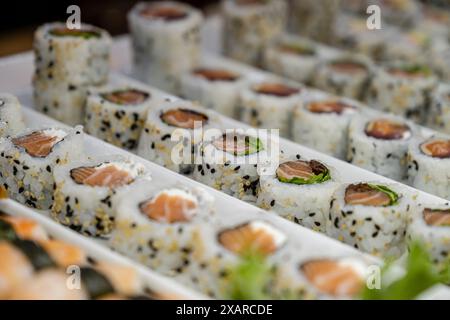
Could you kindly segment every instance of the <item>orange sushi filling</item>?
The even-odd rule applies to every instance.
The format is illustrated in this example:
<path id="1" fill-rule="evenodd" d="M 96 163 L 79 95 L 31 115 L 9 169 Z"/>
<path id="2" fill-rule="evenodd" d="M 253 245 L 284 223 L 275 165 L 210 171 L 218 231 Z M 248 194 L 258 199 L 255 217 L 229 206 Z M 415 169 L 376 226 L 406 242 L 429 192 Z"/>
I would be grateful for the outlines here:
<path id="1" fill-rule="evenodd" d="M 103 187 L 116 188 L 125 185 L 130 184 L 134 180 L 132 176 L 126 171 L 118 168 L 112 164 L 102 167 L 81 167 L 73 169 L 70 172 L 71 177 L 76 183 L 86 185 L 93 187 Z"/>
<path id="2" fill-rule="evenodd" d="M 271 83 L 267 82 L 257 85 L 254 89 L 254 91 L 258 93 L 268 95 L 280 97 L 288 97 L 299 93 L 300 91 L 299 89 L 288 86 L 281 83 Z"/>
<path id="3" fill-rule="evenodd" d="M 450 209 L 444 210 L 438 210 L 428 209 L 428 208 L 423 211 L 423 217 L 426 223 L 431 226 L 450 226 Z"/>
<path id="4" fill-rule="evenodd" d="M 345 192 L 345 197 L 344 199 L 346 204 L 351 205 L 379 206 L 387 206 L 391 204 L 392 200 L 387 194 L 368 185 L 369 184 L 361 183 L 359 184 L 353 184 L 348 186 Z"/>
<path id="5" fill-rule="evenodd" d="M 140 15 L 146 18 L 155 19 L 162 19 L 166 21 L 171 21 L 184 19 L 188 15 L 186 11 L 178 7 L 163 5 L 158 6 L 154 5 L 152 6 L 148 6 L 142 10 L 141 9 Z"/>
<path id="6" fill-rule="evenodd" d="M 238 75 L 234 73 L 224 69 L 223 69 L 222 69 L 200 68 L 193 71 L 194 76 L 195 75 L 200 76 L 208 80 L 209 81 L 226 81 L 231 82 L 236 80 L 240 77 Z"/>
<path id="7" fill-rule="evenodd" d="M 424 143 L 420 146 L 421 151 L 425 154 L 432 157 L 439 158 L 450 158 L 450 140 L 446 140 L 440 139 Z"/>
<path id="8" fill-rule="evenodd" d="M 410 130 L 408 126 L 404 124 L 385 119 L 378 119 L 368 123 L 365 130 L 366 135 L 372 137 L 379 139 L 388 140 L 396 140 L 405 138 L 410 132 Z"/>
<path id="9" fill-rule="evenodd" d="M 56 136 L 47 135 L 42 131 L 37 131 L 22 137 L 14 138 L 11 140 L 14 145 L 18 147 L 24 148 L 29 155 L 33 157 L 45 157 L 49 155 L 52 151 L 54 145 L 61 141 L 62 139 Z"/>
<path id="10" fill-rule="evenodd" d="M 196 122 L 200 122 L 204 124 L 208 121 L 208 117 L 202 113 L 192 110 L 188 109 L 178 108 L 179 109 L 174 109 L 164 112 L 161 116 L 161 120 L 170 126 L 174 126 L 179 128 L 190 129 L 194 129 Z"/>
<path id="11" fill-rule="evenodd" d="M 177 194 L 172 194 L 165 192 L 158 195 L 154 198 L 140 204 L 140 211 L 145 215 L 151 219 L 160 222 L 168 223 L 187 222 L 189 221 L 192 215 L 197 209 L 197 205 L 196 201 L 189 199 Z"/>
<path id="12" fill-rule="evenodd" d="M 108 93 L 102 95 L 103 98 L 113 103 L 121 105 L 137 105 L 143 103 L 149 97 L 148 93 L 139 90 L 133 89 L 127 90 L 121 90 Z"/>
<path id="13" fill-rule="evenodd" d="M 321 101 L 311 102 L 307 107 L 310 112 L 317 113 L 332 113 L 341 114 L 347 110 L 352 109 L 354 109 L 354 107 L 350 105 L 344 103 L 340 101 L 330 100 L 326 101 Z"/>

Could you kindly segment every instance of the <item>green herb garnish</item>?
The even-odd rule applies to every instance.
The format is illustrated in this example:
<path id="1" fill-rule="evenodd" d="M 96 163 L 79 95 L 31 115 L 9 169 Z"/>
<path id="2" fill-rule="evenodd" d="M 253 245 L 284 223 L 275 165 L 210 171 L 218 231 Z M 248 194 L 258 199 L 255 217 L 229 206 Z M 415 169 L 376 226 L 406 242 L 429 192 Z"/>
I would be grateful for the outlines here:
<path id="1" fill-rule="evenodd" d="M 428 253 L 423 245 L 416 242 L 411 245 L 406 265 L 406 272 L 404 276 L 380 289 L 370 289 L 366 288 L 362 294 L 363 300 L 408 300 L 417 298 L 423 292 L 437 284 L 442 283 L 448 283 L 450 279 L 450 269 L 448 261 L 444 271 L 439 272 L 436 266 L 434 266 Z M 386 267 L 382 270 L 382 284 L 383 278 L 393 265 L 389 262 Z"/>
<path id="2" fill-rule="evenodd" d="M 390 203 L 386 206 L 391 206 L 397 204 L 399 199 L 400 198 L 398 194 L 387 187 L 382 185 L 380 185 L 368 184 L 371 188 L 384 193 L 390 198 Z"/>
<path id="3" fill-rule="evenodd" d="M 64 37 L 70 36 L 73 37 L 79 37 L 84 39 L 99 38 L 100 38 L 100 34 L 98 32 L 89 30 L 75 29 L 58 28 L 50 31 L 50 34 L 55 36 Z"/>
<path id="4" fill-rule="evenodd" d="M 263 255 L 255 253 L 249 253 L 242 256 L 242 261 L 236 266 L 230 270 L 229 285 L 229 298 L 236 300 L 257 300 L 270 299 L 267 289 L 273 276 L 272 271 L 265 258 Z"/>

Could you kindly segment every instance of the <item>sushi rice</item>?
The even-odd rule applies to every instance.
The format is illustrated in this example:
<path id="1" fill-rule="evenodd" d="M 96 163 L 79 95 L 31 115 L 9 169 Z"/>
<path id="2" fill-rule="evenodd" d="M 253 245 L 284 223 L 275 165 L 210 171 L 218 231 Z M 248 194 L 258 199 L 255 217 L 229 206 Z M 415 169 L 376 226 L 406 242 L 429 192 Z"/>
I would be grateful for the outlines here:
<path id="1" fill-rule="evenodd" d="M 22 115 L 21 109 L 21 105 L 17 97 L 7 93 L 0 93 L 0 137 L 4 137 L 18 134 L 25 129 L 25 124 Z"/>

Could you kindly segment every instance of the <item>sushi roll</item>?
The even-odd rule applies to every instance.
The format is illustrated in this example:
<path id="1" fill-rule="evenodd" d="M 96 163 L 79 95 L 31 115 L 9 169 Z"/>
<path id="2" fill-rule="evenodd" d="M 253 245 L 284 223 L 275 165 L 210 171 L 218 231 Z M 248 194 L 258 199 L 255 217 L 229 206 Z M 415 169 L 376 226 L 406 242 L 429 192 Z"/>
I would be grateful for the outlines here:
<path id="1" fill-rule="evenodd" d="M 433 92 L 431 98 L 430 111 L 428 115 L 428 125 L 433 128 L 444 133 L 450 134 L 450 84 L 441 83 Z"/>
<path id="2" fill-rule="evenodd" d="M 347 160 L 351 163 L 368 170 L 398 181 L 404 181 L 407 177 L 407 166 L 406 159 L 409 143 L 416 133 L 416 129 L 412 123 L 406 121 L 402 118 L 388 115 L 358 116 L 353 119 L 350 125 L 349 132 L 349 138 Z"/>
<path id="3" fill-rule="evenodd" d="M 280 267 L 276 277 L 275 289 L 281 297 L 286 296 L 289 298 L 309 300 L 314 299 L 357 299 L 364 288 L 366 281 L 367 271 L 369 266 L 368 262 L 355 255 L 348 255 L 342 256 L 331 253 L 323 254 L 320 249 L 319 252 L 308 251 L 308 254 L 302 253 L 293 261 Z"/>
<path id="4" fill-rule="evenodd" d="M 180 95 L 185 98 L 199 102 L 204 106 L 212 109 L 228 117 L 236 117 L 239 98 L 239 92 L 245 81 L 245 75 L 225 67 L 216 67 L 208 65 L 203 65 L 185 74 L 181 77 L 180 84 Z"/>
<path id="5" fill-rule="evenodd" d="M 260 65 L 264 46 L 283 32 L 286 24 L 287 16 L 287 8 L 285 0 L 224 0 L 222 8 L 224 20 L 224 53 L 231 58 L 253 65 Z"/>
<path id="6" fill-rule="evenodd" d="M 140 80 L 171 93 L 178 93 L 178 81 L 181 74 L 194 68 L 199 63 L 200 55 L 200 29 L 203 19 L 201 12 L 186 4 L 172 1 L 156 1 L 158 2 L 137 3 L 128 14 L 128 19 L 133 51 L 133 67 L 134 73 Z"/>
<path id="7" fill-rule="evenodd" d="M 434 41 L 433 44 L 429 50 L 429 62 L 432 68 L 434 73 L 444 82 L 450 82 L 450 65 L 447 63 L 450 59 L 450 41 L 447 41 L 445 38 L 441 41 Z"/>
<path id="8" fill-rule="evenodd" d="M 445 199 L 450 200 L 450 182 L 446 174 L 450 168 L 450 136 L 436 135 L 426 139 L 417 139 L 411 142 L 408 152 L 408 178 L 411 185 L 420 190 L 436 195 Z"/>
<path id="9" fill-rule="evenodd" d="M 21 105 L 17 98 L 11 94 L 5 93 L 0 93 L 0 137 L 12 136 L 18 134 L 25 129 L 25 125 L 22 114 L 21 109 Z"/>
<path id="10" fill-rule="evenodd" d="M 292 139 L 297 142 L 338 158 L 345 159 L 346 157 L 348 141 L 348 130 L 351 119 L 361 111 L 362 107 L 355 101 L 318 92 L 310 95 L 301 100 L 294 110 L 292 120 Z"/>
<path id="11" fill-rule="evenodd" d="M 84 106 L 88 86 L 103 85 L 108 80 L 110 47 L 112 42 L 111 38 L 107 32 L 91 25 L 83 24 L 80 29 L 68 29 L 64 23 L 52 23 L 44 25 L 37 29 L 34 38 L 35 70 L 33 78 L 34 98 L 35 105 L 39 111 L 43 112 L 56 119 L 71 125 L 83 124 Z"/>
<path id="12" fill-rule="evenodd" d="M 340 0 L 289 0 L 289 10 L 288 29 L 291 33 L 301 35 L 322 42 L 328 43 L 334 38 L 335 26 L 340 8 Z"/>
<path id="13" fill-rule="evenodd" d="M 333 94 L 339 95 L 358 100 L 362 100 L 364 96 L 371 77 L 373 68 L 371 62 L 363 56 L 357 55 L 350 55 L 344 54 L 334 58 L 328 59 L 320 64 L 315 74 L 313 81 L 313 85 L 317 88 Z"/>
<path id="14" fill-rule="evenodd" d="M 279 129 L 282 137 L 290 137 L 290 121 L 294 107 L 300 100 L 303 89 L 300 85 L 282 80 L 274 79 L 265 79 L 261 81 L 252 82 L 242 89 L 240 95 L 240 103 L 239 112 L 241 121 L 255 127 L 267 129 Z"/>
<path id="15" fill-rule="evenodd" d="M 288 34 L 284 34 L 275 39 L 265 47 L 263 57 L 263 66 L 269 71 L 308 85 L 311 82 L 314 72 L 321 60 L 331 57 L 337 53 L 333 49 L 317 43 L 306 38 L 295 36 Z"/>
<path id="16" fill-rule="evenodd" d="M 416 25 L 418 21 L 422 20 L 421 10 L 422 10 L 421 6 L 417 1 L 413 0 L 380 0 L 379 3 L 380 9 L 383 14 L 382 15 L 384 21 L 390 24 L 393 24 L 402 28 L 408 29 Z"/>
<path id="17" fill-rule="evenodd" d="M 174 171 L 187 174 L 191 172 L 196 152 L 196 146 L 201 142 L 204 130 L 212 128 L 216 128 L 220 126 L 220 122 L 217 115 L 209 112 L 205 109 L 197 106 L 190 102 L 184 101 L 176 101 L 162 104 L 160 107 L 150 110 L 144 126 L 139 143 L 138 150 L 138 155 L 146 159 L 168 168 Z"/>
<path id="18" fill-rule="evenodd" d="M 339 178 L 334 169 L 316 160 L 310 160 L 304 159 L 298 156 L 283 159 L 274 174 L 262 174 L 260 178 L 260 191 L 258 195 L 257 204 L 260 207 L 267 210 L 272 210 L 281 216 L 310 229 L 317 231 L 324 231 L 326 219 L 329 213 L 329 203 L 333 193 L 338 185 Z"/>
<path id="19" fill-rule="evenodd" d="M 198 243 L 200 226 L 211 221 L 213 210 L 213 198 L 203 190 L 199 188 L 189 190 L 177 187 L 163 187 L 152 182 L 142 182 L 132 187 L 122 199 L 117 207 L 116 224 L 110 240 L 110 244 L 112 248 L 157 271 L 172 276 L 182 273 L 195 257 L 194 251 Z"/>
<path id="20" fill-rule="evenodd" d="M 407 62 L 412 63 L 425 64 L 430 62 L 427 52 L 430 48 L 430 46 L 433 42 L 433 39 L 431 35 L 424 31 L 419 29 L 412 29 L 408 31 L 394 31 L 390 37 L 386 38 L 385 49 L 381 58 L 380 61 L 385 63 L 388 62 Z"/>
<path id="21" fill-rule="evenodd" d="M 289 242 L 285 233 L 271 223 L 261 219 L 241 219 L 237 221 L 229 222 L 221 221 L 214 225 L 203 225 L 201 231 L 204 241 L 199 246 L 194 254 L 196 262 L 189 265 L 187 272 L 177 277 L 177 280 L 205 293 L 214 298 L 223 299 L 233 298 L 232 278 L 236 270 L 245 259 L 255 258 L 267 264 L 270 269 L 277 267 L 287 254 Z M 272 288 L 264 288 L 265 292 L 269 293 Z M 241 281 L 240 285 L 245 285 L 245 279 Z M 269 276 L 274 272 L 269 271 Z"/>
<path id="22" fill-rule="evenodd" d="M 437 80 L 428 67 L 419 64 L 401 63 L 394 63 L 386 67 L 377 69 L 375 73 L 368 93 L 367 100 L 368 104 L 379 110 L 392 113 L 406 117 L 418 123 L 423 123 L 428 112 L 430 95 L 432 90 L 437 84 Z"/>
<path id="23" fill-rule="evenodd" d="M 55 166 L 65 164 L 79 159 L 84 156 L 83 134 L 81 126 L 70 130 L 54 127 L 46 127 L 39 129 L 29 129 L 16 136 L 0 139 L 0 166 L 1 170 L 0 180 L 2 184 L 7 190 L 11 198 L 21 203 L 33 208 L 45 210 L 51 208 L 53 201 L 53 186 L 54 182 L 53 173 Z"/>
<path id="24" fill-rule="evenodd" d="M 93 135 L 105 141 L 128 150 L 136 150 L 141 132 L 149 109 L 156 106 L 157 101 L 150 91 L 129 86 L 108 86 L 102 88 L 90 90 L 87 98 L 86 107 L 85 127 L 86 133 Z"/>
<path id="25" fill-rule="evenodd" d="M 211 139 L 205 139 L 199 147 L 202 162 L 194 166 L 193 178 L 198 181 L 239 199 L 252 202 L 255 202 L 257 197 L 260 178 L 257 167 L 259 163 L 262 167 L 270 161 L 271 152 L 277 152 L 271 149 L 272 145 L 268 138 L 255 132 L 246 132 L 237 129 L 235 130 L 228 130 L 221 134 L 214 135 Z M 279 154 L 272 154 L 276 158 Z"/>
<path id="26" fill-rule="evenodd" d="M 337 189 L 331 200 L 330 213 L 326 222 L 326 232 L 328 236 L 339 240 L 360 250 L 374 255 L 388 257 L 398 257 L 405 251 L 405 236 L 407 224 L 412 213 L 413 204 L 410 197 L 405 196 L 400 186 L 383 184 L 378 182 L 362 182 L 351 184 L 344 184 Z"/>
<path id="27" fill-rule="evenodd" d="M 80 233 L 90 236 L 106 238 L 108 237 L 114 225 L 116 206 L 120 197 L 132 184 L 141 179 L 150 179 L 142 164 L 132 162 L 121 157 L 106 157 L 108 158 L 83 161 L 74 161 L 54 169 L 53 173 L 55 182 L 54 203 L 52 210 L 52 217 L 57 221 Z"/>
<path id="28" fill-rule="evenodd" d="M 446 263 L 450 262 L 450 207 L 447 205 L 422 205 L 417 208 L 417 211 L 414 215 L 412 221 L 409 225 L 407 231 L 407 237 L 408 243 L 419 242 L 423 244 L 429 253 L 434 263 L 441 267 L 444 267 Z"/>

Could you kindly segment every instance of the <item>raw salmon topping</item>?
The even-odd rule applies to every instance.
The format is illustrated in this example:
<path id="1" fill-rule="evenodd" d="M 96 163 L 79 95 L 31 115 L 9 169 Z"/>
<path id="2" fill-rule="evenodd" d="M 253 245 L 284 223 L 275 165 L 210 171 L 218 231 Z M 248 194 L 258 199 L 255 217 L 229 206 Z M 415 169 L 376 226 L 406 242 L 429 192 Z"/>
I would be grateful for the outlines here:
<path id="1" fill-rule="evenodd" d="M 106 100 L 116 104 L 123 105 L 137 105 L 142 103 L 149 98 L 149 93 L 134 89 L 128 89 L 126 90 L 120 90 L 103 94 L 102 93 L 102 97 Z"/>
<path id="2" fill-rule="evenodd" d="M 340 73 L 355 74 L 361 73 L 365 73 L 368 71 L 367 70 L 366 66 L 361 63 L 350 61 L 335 61 L 330 64 L 330 67 L 335 71 Z"/>
<path id="3" fill-rule="evenodd" d="M 36 240 L 43 240 L 48 239 L 45 230 L 38 225 L 35 221 L 25 218 L 20 217 L 4 216 L 0 216 L 0 222 L 5 221 L 14 229 L 14 233 L 18 236 L 23 239 Z M 1 229 L 0 231 L 0 239 L 1 237 Z"/>
<path id="4" fill-rule="evenodd" d="M 298 160 L 293 161 L 288 161 L 280 164 L 276 171 L 276 174 L 279 181 L 288 183 L 301 184 L 308 184 L 319 183 L 324 182 L 330 179 L 329 171 L 327 167 L 321 163 L 315 160 L 308 161 Z"/>
<path id="5" fill-rule="evenodd" d="M 198 206 L 196 199 L 183 191 L 179 190 L 171 190 L 169 191 L 163 191 L 150 200 L 144 202 L 139 205 L 141 212 L 151 219 L 161 222 L 167 223 L 188 222 L 196 212 Z"/>
<path id="6" fill-rule="evenodd" d="M 143 9 L 140 13 L 143 17 L 151 19 L 162 19 L 166 21 L 172 21 L 179 20 L 183 19 L 187 17 L 187 12 L 181 8 L 172 6 L 164 5 L 150 5 Z"/>
<path id="7" fill-rule="evenodd" d="M 71 177 L 76 183 L 86 185 L 93 187 L 104 187 L 115 188 L 132 183 L 134 179 L 128 172 L 124 170 L 119 168 L 113 164 L 105 164 L 95 167 L 81 167 L 73 169 L 70 172 Z"/>
<path id="8" fill-rule="evenodd" d="M 432 157 L 439 158 L 450 158 L 450 140 L 439 139 L 435 139 L 424 143 L 420 146 L 421 151 L 425 154 Z"/>
<path id="9" fill-rule="evenodd" d="M 395 204 L 398 199 L 398 195 L 387 187 L 379 185 L 375 185 L 363 183 L 357 184 L 352 184 L 348 186 L 345 192 L 345 203 L 349 205 L 379 206 L 387 206 Z"/>
<path id="10" fill-rule="evenodd" d="M 261 254 L 266 256 L 273 253 L 285 242 L 286 238 L 283 234 L 268 224 L 263 222 L 256 221 L 243 224 L 234 228 L 227 229 L 219 233 L 218 240 L 221 245 L 238 255 L 253 254 Z"/>
<path id="11" fill-rule="evenodd" d="M 57 135 L 53 135 L 49 134 L 44 131 L 37 131 L 30 134 L 20 137 L 14 138 L 11 140 L 14 145 L 18 147 L 24 148 L 29 155 L 33 157 L 46 157 L 51 153 L 54 146 L 64 138 Z"/>
<path id="12" fill-rule="evenodd" d="M 47 240 L 39 243 L 48 252 L 52 259 L 56 261 L 58 265 L 66 267 L 72 265 L 78 265 L 85 262 L 86 255 L 81 249 L 76 246 L 57 240 Z"/>
<path id="13" fill-rule="evenodd" d="M 443 210 L 437 209 L 430 209 L 428 208 L 423 211 L 423 216 L 426 223 L 431 226 L 450 226 L 450 209 Z"/>
<path id="14" fill-rule="evenodd" d="M 278 46 L 278 50 L 282 52 L 287 53 L 298 55 L 307 56 L 311 56 L 315 55 L 316 51 L 311 47 L 304 45 L 297 44 L 293 43 L 285 43 Z"/>
<path id="15" fill-rule="evenodd" d="M 229 133 L 223 135 L 219 138 L 213 141 L 213 145 L 218 149 L 236 156 L 240 156 L 253 154 L 262 151 L 263 147 L 262 143 L 259 138 L 249 136 L 240 134 L 227 134 Z"/>
<path id="16" fill-rule="evenodd" d="M 268 95 L 280 97 L 288 97 L 299 93 L 300 91 L 299 89 L 288 86 L 281 83 L 271 83 L 267 82 L 257 85 L 254 89 L 254 91 L 258 93 Z"/>
<path id="17" fill-rule="evenodd" d="M 65 37 L 63 36 L 79 37 L 87 39 L 94 38 L 98 38 L 100 37 L 100 33 L 94 30 L 84 29 L 70 29 L 63 27 L 59 27 L 51 30 L 50 33 L 51 34 L 55 36 Z"/>
<path id="18" fill-rule="evenodd" d="M 237 74 L 227 70 L 223 69 L 222 69 L 201 68 L 193 71 L 193 74 L 200 76 L 210 81 L 224 81 L 231 82 L 236 80 L 240 77 Z"/>
<path id="19" fill-rule="evenodd" d="M 386 119 L 376 119 L 378 120 L 371 121 L 366 125 L 365 131 L 366 135 L 372 137 L 379 139 L 386 140 L 396 140 L 401 139 L 408 138 L 411 134 L 409 127 L 405 124 Z"/>
<path id="20" fill-rule="evenodd" d="M 319 101 L 311 102 L 307 107 L 310 112 L 317 113 L 332 113 L 341 114 L 347 110 L 352 110 L 356 109 L 352 106 L 343 102 L 335 100 L 328 100 L 324 101 Z"/>
<path id="21" fill-rule="evenodd" d="M 327 259 L 320 260 L 316 260 L 304 263 L 301 267 L 301 270 L 308 280 L 310 282 L 322 293 L 334 296 L 354 296 L 359 293 L 363 286 L 364 281 L 359 272 L 356 271 L 355 268 L 350 265 Z"/>
<path id="22" fill-rule="evenodd" d="M 179 109 L 174 109 L 164 112 L 161 116 L 161 120 L 170 126 L 174 126 L 179 128 L 190 129 L 195 129 L 195 122 L 201 122 L 202 125 L 208 121 L 208 117 L 204 114 L 193 110 L 188 109 L 178 108 Z"/>

